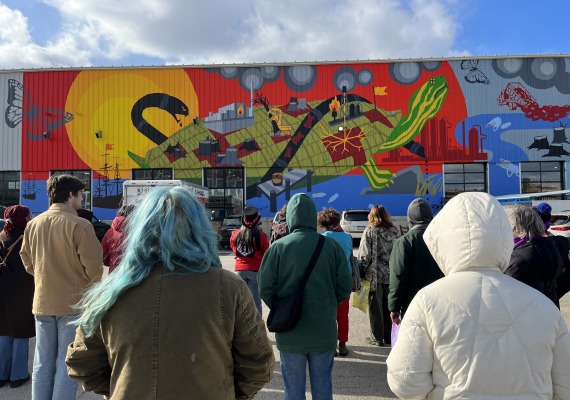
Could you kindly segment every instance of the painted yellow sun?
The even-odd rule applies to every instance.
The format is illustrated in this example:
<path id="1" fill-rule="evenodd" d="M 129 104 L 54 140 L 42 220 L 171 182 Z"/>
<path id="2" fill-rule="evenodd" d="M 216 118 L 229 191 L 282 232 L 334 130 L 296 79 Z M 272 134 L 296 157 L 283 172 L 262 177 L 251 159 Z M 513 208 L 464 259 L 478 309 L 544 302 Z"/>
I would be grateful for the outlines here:
<path id="1" fill-rule="evenodd" d="M 68 95 L 65 109 L 74 114 L 74 120 L 66 125 L 67 134 L 72 145 L 80 158 L 94 170 L 100 171 L 104 164 L 106 153 L 109 164 L 119 163 L 121 171 L 140 167 L 129 157 L 128 152 L 144 157 L 147 151 L 157 146 L 150 132 L 168 137 L 192 122 L 192 118 L 199 114 L 197 97 L 191 81 L 183 69 L 139 69 L 135 70 L 89 70 L 81 72 L 73 82 Z M 101 132 L 101 138 L 97 137 L 96 132 Z"/>

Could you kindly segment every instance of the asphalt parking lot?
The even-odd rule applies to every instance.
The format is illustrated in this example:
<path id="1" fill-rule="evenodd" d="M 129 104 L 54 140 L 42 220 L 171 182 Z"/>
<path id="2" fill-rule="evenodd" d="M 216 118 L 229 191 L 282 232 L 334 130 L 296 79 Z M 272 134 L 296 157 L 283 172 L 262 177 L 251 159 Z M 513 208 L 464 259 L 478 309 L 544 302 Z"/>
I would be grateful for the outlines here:
<path id="1" fill-rule="evenodd" d="M 351 353 L 346 357 L 336 357 L 333 372 L 333 388 L 334 398 L 340 400 L 355 400 L 359 399 L 384 400 L 398 398 L 389 390 L 386 380 L 386 359 L 389 353 L 389 348 L 371 346 L 364 340 L 368 335 L 368 316 L 352 306 L 350 312 L 350 329 L 348 346 Z M 254 398 L 262 400 L 283 399 L 283 385 L 279 365 L 279 353 L 275 347 L 274 334 L 268 334 L 274 345 L 274 350 L 277 361 L 275 368 L 274 379 Z M 7 400 L 31 400 L 31 382 L 16 389 L 10 389 L 7 385 L 0 389 L 0 399 Z M 219 252 L 225 269 L 233 270 L 233 256 L 229 251 Z M 570 295 L 566 295 L 561 302 L 561 308 L 567 322 L 570 323 Z M 76 399 L 89 400 L 100 400 L 104 397 L 90 393 L 85 393 L 79 386 Z M 36 341 L 30 340 L 30 371 L 32 371 L 33 348 Z M 269 310 L 264 304 L 263 315 L 267 316 Z M 307 392 L 307 399 L 311 399 L 310 392 Z"/>

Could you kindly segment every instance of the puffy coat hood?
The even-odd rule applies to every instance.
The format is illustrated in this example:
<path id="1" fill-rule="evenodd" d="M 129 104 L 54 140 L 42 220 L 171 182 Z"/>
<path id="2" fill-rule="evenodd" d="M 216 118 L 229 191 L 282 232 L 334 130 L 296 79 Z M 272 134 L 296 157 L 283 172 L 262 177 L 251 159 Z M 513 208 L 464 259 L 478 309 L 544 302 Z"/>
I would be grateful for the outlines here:
<path id="1" fill-rule="evenodd" d="M 317 210 L 314 202 L 307 194 L 301 193 L 293 196 L 287 206 L 286 218 L 290 233 L 298 229 L 311 229 L 316 231 L 317 227 Z"/>
<path id="2" fill-rule="evenodd" d="M 446 276 L 468 268 L 482 268 L 495 267 L 504 272 L 508 266 L 509 260 L 514 246 L 512 230 L 507 216 L 503 208 L 494 197 L 486 193 L 463 193 L 450 200 L 429 225 L 423 237 L 427 247 L 442 271 Z"/>

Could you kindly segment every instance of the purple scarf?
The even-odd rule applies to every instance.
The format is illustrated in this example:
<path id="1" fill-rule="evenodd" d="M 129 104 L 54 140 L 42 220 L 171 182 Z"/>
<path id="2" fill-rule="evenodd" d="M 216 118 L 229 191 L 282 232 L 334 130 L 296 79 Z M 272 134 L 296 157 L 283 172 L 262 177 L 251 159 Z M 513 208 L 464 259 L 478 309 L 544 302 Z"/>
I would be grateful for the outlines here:
<path id="1" fill-rule="evenodd" d="M 528 243 L 527 242 L 526 238 L 521 238 L 515 237 L 514 240 L 514 248 L 516 248 L 526 243 Z"/>

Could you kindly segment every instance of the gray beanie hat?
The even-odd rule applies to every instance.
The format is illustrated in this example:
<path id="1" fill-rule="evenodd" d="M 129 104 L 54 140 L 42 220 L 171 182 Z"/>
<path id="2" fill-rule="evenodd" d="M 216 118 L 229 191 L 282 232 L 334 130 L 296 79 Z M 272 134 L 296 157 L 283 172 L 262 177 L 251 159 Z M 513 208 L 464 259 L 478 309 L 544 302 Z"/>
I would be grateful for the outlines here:
<path id="1" fill-rule="evenodd" d="M 417 225 L 427 224 L 432 221 L 433 217 L 433 213 L 431 205 L 425 200 L 421 198 L 417 198 L 412 201 L 408 207 L 407 215 L 408 223 L 410 228 Z"/>

